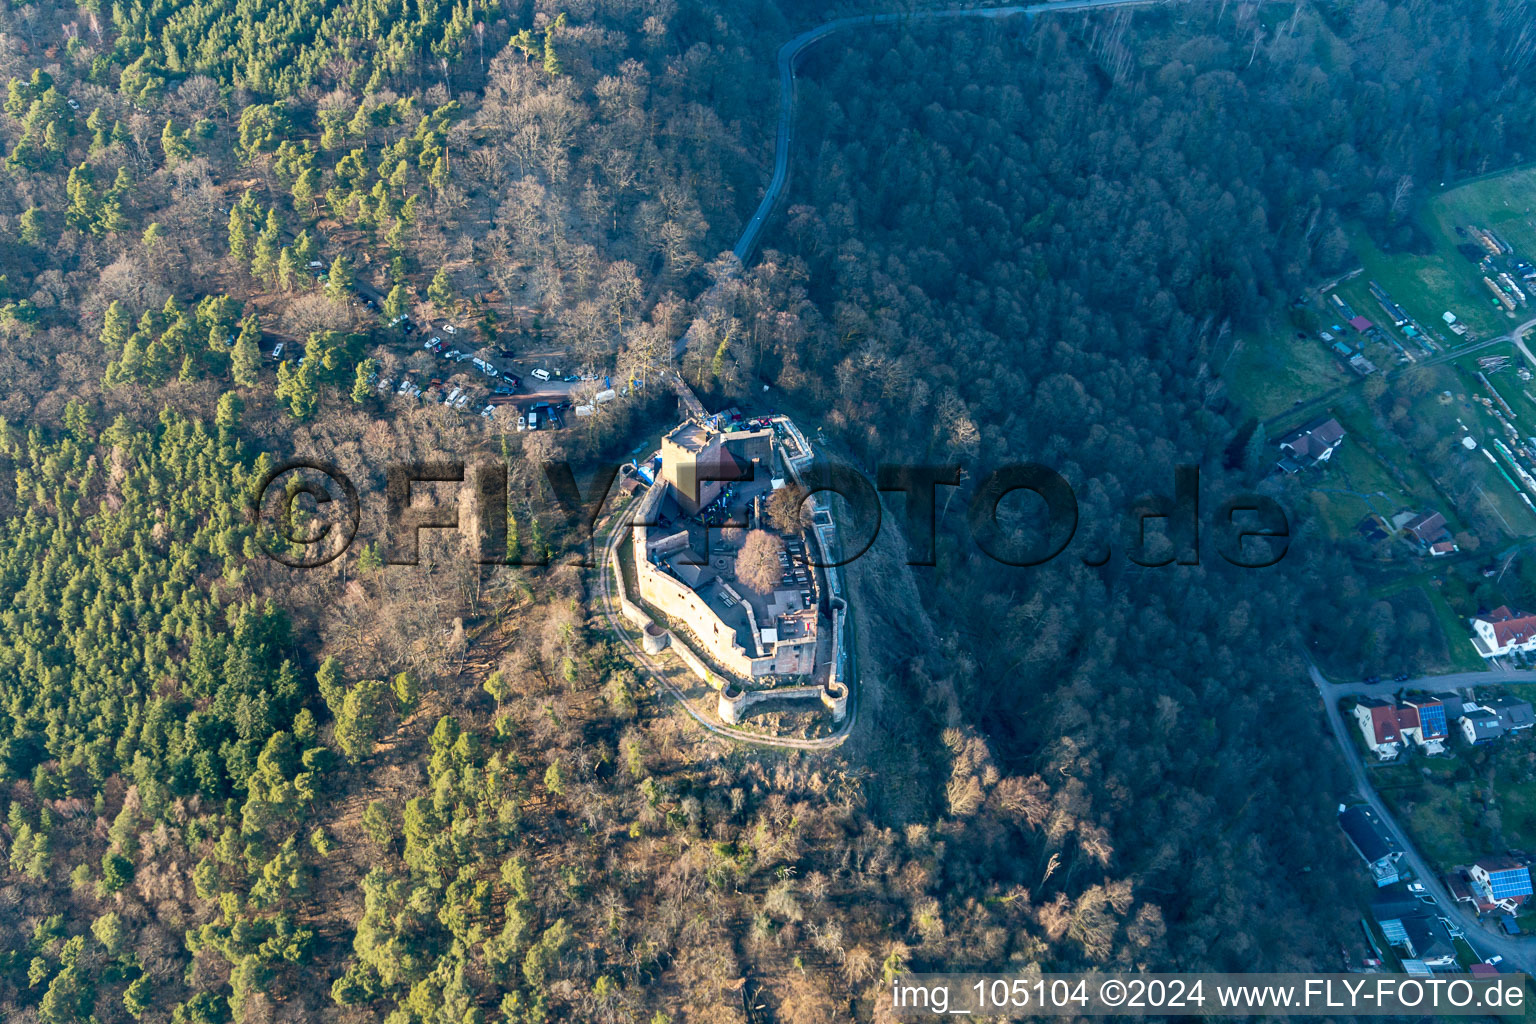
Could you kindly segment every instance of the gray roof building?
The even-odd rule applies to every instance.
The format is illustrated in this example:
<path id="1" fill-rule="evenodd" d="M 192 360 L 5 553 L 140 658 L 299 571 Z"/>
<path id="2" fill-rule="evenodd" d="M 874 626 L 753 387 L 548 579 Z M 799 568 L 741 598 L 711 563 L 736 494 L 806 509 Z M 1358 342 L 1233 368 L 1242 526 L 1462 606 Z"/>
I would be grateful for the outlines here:
<path id="1" fill-rule="evenodd" d="M 1402 855 L 1402 851 L 1393 837 L 1385 828 L 1373 810 L 1366 805 L 1355 805 L 1339 813 L 1339 823 L 1351 843 L 1368 866 L 1378 887 L 1384 887 L 1400 880 L 1396 862 Z"/>
<path id="2" fill-rule="evenodd" d="M 1460 722 L 1463 734 L 1469 743 L 1478 744 L 1490 742 L 1502 736 L 1505 730 L 1497 714 L 1482 707 L 1478 707 L 1464 713 Z"/>
<path id="3" fill-rule="evenodd" d="M 1480 706 L 1498 717 L 1499 722 L 1505 731 L 1514 731 L 1532 728 L 1536 723 L 1536 716 L 1530 702 L 1511 696 L 1502 696 L 1481 701 Z"/>

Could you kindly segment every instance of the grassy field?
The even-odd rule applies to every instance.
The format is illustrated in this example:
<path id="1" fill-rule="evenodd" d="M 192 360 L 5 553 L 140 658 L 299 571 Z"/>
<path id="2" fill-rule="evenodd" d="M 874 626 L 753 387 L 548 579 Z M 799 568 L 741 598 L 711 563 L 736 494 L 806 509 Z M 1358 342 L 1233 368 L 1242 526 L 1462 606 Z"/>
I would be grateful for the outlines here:
<path id="1" fill-rule="evenodd" d="M 1469 863 L 1488 852 L 1488 844 L 1494 840 L 1484 821 L 1485 805 L 1473 800 L 1473 783 L 1456 779 L 1460 763 L 1450 759 L 1413 758 L 1410 762 L 1372 768 L 1372 779 L 1383 799 L 1436 871 L 1443 872 L 1455 865 Z"/>
<path id="2" fill-rule="evenodd" d="M 1491 853 L 1498 853 L 1536 834 L 1536 784 L 1514 781 L 1504 772 L 1487 767 L 1500 762 L 1469 751 L 1458 742 L 1453 756 L 1434 758 L 1415 757 L 1406 763 L 1372 768 L 1372 779 L 1384 799 L 1436 870 L 1444 871 L 1457 864 L 1465 864 Z M 1529 749 L 1530 736 L 1500 740 L 1512 747 L 1503 753 Z"/>
<path id="3" fill-rule="evenodd" d="M 1465 229 L 1473 225 L 1494 230 L 1524 258 L 1536 261 L 1536 166 L 1478 179 L 1429 197 L 1418 214 L 1420 252 L 1384 252 L 1358 224 L 1349 228 L 1352 247 L 1364 270 L 1335 286 L 1337 296 L 1398 340 L 1415 360 L 1402 359 L 1396 346 L 1367 340 L 1342 323 L 1343 313 L 1328 299 L 1289 309 L 1266 328 L 1246 335 L 1222 372 L 1249 415 L 1267 420 L 1271 439 L 1325 411 L 1321 406 L 1287 416 L 1297 402 L 1328 395 L 1326 413 L 1337 418 L 1349 435 L 1328 466 L 1295 478 L 1330 537 L 1339 543 L 1355 538 L 1362 518 L 1373 512 L 1388 518 L 1401 511 L 1440 511 L 1464 547 L 1460 557 L 1405 565 L 1403 571 L 1444 630 L 1448 662 L 1458 668 L 1477 669 L 1482 664 L 1465 644 L 1466 626 L 1429 577 L 1467 579 L 1496 551 L 1536 535 L 1536 513 L 1516 487 L 1520 482 L 1492 441 L 1510 443 L 1499 420 L 1479 401 L 1488 394 L 1479 379 L 1478 356 L 1509 356 L 1509 369 L 1487 374 L 1491 387 L 1513 411 L 1513 426 L 1523 435 L 1536 435 L 1536 380 L 1521 381 L 1518 370 L 1531 367 L 1513 344 L 1501 344 L 1433 366 L 1423 366 L 1424 348 L 1397 329 L 1369 288 L 1374 280 L 1450 351 L 1468 342 L 1445 326 L 1441 314 L 1450 310 L 1481 339 L 1497 337 L 1527 319 L 1536 319 L 1536 298 L 1512 316 L 1492 303 L 1478 266 L 1456 247 L 1476 244 Z M 1331 330 L 1350 344 L 1360 344 L 1379 372 L 1362 380 L 1337 359 L 1317 333 Z M 1462 445 L 1466 436 L 1477 443 L 1471 450 Z"/>
<path id="4" fill-rule="evenodd" d="M 1278 328 L 1270 331 L 1253 333 L 1242 338 L 1238 351 L 1231 358 L 1224 373 L 1234 393 L 1240 396 L 1250 414 L 1262 420 L 1282 413 L 1296 402 L 1351 381 L 1356 375 L 1342 366 L 1315 336 L 1304 340 L 1296 338 L 1294 330 Z"/>
<path id="5" fill-rule="evenodd" d="M 1443 328 L 1442 314 L 1450 310 L 1482 338 L 1506 333 L 1520 320 L 1493 306 L 1476 266 L 1457 251 L 1453 225 L 1449 230 L 1440 228 L 1440 215 L 1433 210 L 1439 199 L 1432 201 L 1423 226 L 1426 234 L 1435 242 L 1433 250 L 1425 254 L 1382 251 L 1362 228 L 1355 226 L 1349 233 L 1351 248 L 1364 267 L 1364 273 L 1339 289 L 1341 296 L 1355 306 L 1357 312 L 1377 322 L 1386 315 L 1369 292 L 1369 282 L 1374 279 L 1409 313 L 1427 326 L 1440 330 L 1452 348 L 1463 340 Z"/>
<path id="6" fill-rule="evenodd" d="M 1457 246 L 1477 243 L 1457 230 L 1473 225 L 1494 230 L 1526 259 L 1536 259 L 1536 168 L 1522 168 L 1474 180 L 1437 194 L 1424 205 L 1417 222 L 1427 244 L 1425 253 L 1383 252 L 1358 224 L 1349 231 L 1351 245 L 1365 272 L 1340 290 L 1342 295 L 1356 305 L 1357 311 L 1376 321 L 1383 311 L 1367 291 L 1367 281 L 1376 280 L 1407 311 L 1429 327 L 1441 329 L 1441 314 L 1449 310 L 1482 337 L 1495 336 L 1536 315 L 1536 303 L 1511 314 L 1496 305 L 1481 279 L 1477 264 L 1458 251 Z M 1458 339 L 1442 329 L 1447 341 L 1454 345 Z"/>
<path id="7" fill-rule="evenodd" d="M 1445 236 L 1452 237 L 1455 226 L 1471 223 L 1494 230 L 1519 252 L 1536 253 L 1536 167 L 1526 167 L 1483 177 L 1451 189 L 1436 197 L 1429 205 L 1429 217 Z"/>

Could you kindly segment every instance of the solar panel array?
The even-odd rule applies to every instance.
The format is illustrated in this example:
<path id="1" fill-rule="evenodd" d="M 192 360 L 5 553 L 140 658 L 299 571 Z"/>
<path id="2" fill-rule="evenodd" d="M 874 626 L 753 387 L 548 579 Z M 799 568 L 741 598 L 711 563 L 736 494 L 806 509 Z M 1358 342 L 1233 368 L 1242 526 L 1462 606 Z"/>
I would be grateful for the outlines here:
<path id="1" fill-rule="evenodd" d="M 1405 927 L 1400 919 L 1393 918 L 1380 922 L 1381 928 L 1385 937 L 1392 946 L 1401 945 L 1407 942 L 1407 935 Z"/>
<path id="2" fill-rule="evenodd" d="M 1532 895 L 1533 891 L 1529 869 L 1525 867 L 1518 867 L 1491 872 L 1489 876 L 1490 890 L 1495 900 L 1525 895 Z"/>
<path id="3" fill-rule="evenodd" d="M 1420 708 L 1421 727 L 1423 735 L 1427 738 L 1431 738 L 1448 735 L 1448 731 L 1444 707 L 1439 705 L 1433 705 Z"/>

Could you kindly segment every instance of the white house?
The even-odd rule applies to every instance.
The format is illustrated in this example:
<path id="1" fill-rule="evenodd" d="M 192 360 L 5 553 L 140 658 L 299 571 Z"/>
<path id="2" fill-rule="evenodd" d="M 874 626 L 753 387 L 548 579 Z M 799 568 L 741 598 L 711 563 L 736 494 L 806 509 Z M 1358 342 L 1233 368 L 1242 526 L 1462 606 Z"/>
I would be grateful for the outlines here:
<path id="1" fill-rule="evenodd" d="M 1516 652 L 1527 652 L 1536 651 L 1536 616 L 1514 612 L 1506 606 L 1501 606 L 1483 617 L 1475 617 L 1469 620 L 1474 633 L 1471 640 L 1480 655 L 1487 659 L 1501 657 Z"/>
<path id="2" fill-rule="evenodd" d="M 1378 698 L 1367 698 L 1355 706 L 1354 714 L 1366 745 L 1381 761 L 1390 760 L 1396 757 L 1405 744 L 1399 720 L 1398 709 L 1392 702 Z M 1414 714 L 1414 726 L 1418 726 L 1417 713 Z"/>

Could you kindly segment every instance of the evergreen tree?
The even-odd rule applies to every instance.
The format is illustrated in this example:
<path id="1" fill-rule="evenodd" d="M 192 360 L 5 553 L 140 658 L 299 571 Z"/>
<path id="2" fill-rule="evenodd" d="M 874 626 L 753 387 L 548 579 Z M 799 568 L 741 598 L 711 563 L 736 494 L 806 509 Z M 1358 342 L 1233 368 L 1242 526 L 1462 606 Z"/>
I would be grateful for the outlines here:
<path id="1" fill-rule="evenodd" d="M 232 375 L 236 384 L 242 387 L 253 387 L 257 384 L 260 362 L 259 341 L 260 333 L 259 320 L 254 316 L 247 316 L 241 323 L 241 327 L 232 351 Z"/>
<path id="2" fill-rule="evenodd" d="M 428 299 L 441 310 L 446 311 L 452 307 L 454 298 L 450 277 L 446 267 L 439 267 L 428 287 Z"/>
<path id="3" fill-rule="evenodd" d="M 353 284 L 353 277 L 349 260 L 343 256 L 337 256 L 333 261 L 328 272 L 325 287 L 325 294 L 335 301 L 343 302 L 347 300 Z"/>
<path id="4" fill-rule="evenodd" d="M 373 383 L 377 378 L 377 366 L 373 358 L 365 358 L 356 365 L 355 378 L 351 394 L 352 401 L 356 404 L 362 404 L 373 394 Z"/>
<path id="5" fill-rule="evenodd" d="M 44 225 L 42 212 L 37 206 L 29 206 L 22 214 L 20 220 L 19 240 L 25 244 L 35 246 L 43 244 L 44 238 Z"/>

